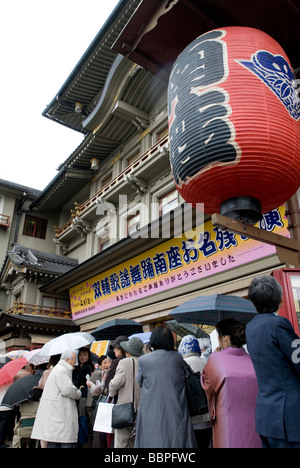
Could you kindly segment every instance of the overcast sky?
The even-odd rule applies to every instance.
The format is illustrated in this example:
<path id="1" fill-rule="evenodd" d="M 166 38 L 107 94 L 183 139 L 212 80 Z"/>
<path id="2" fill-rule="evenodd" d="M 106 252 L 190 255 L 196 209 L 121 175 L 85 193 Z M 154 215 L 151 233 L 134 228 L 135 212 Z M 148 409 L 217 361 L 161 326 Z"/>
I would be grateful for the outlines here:
<path id="1" fill-rule="evenodd" d="M 0 10 L 1 72 L 0 78 L 1 92 L 0 107 L 1 150 L 0 157 L 1 165 L 0 178 L 37 189 L 43 190 L 57 173 L 57 167 L 69 156 L 82 140 L 82 135 L 42 116 L 43 111 L 56 95 L 119 1 L 116 0 L 2 0 Z"/>

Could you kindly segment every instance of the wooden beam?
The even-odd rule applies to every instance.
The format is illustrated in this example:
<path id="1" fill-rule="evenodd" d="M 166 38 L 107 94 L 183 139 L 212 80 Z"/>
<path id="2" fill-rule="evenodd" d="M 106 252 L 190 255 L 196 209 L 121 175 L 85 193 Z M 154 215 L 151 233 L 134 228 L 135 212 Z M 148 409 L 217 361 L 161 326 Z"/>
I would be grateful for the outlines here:
<path id="1" fill-rule="evenodd" d="M 300 243 L 296 240 L 273 233 L 235 220 L 218 214 L 212 214 L 212 222 L 213 226 L 242 235 L 246 236 L 255 240 L 272 245 L 276 247 L 278 258 L 285 264 L 287 268 L 300 268 Z"/>

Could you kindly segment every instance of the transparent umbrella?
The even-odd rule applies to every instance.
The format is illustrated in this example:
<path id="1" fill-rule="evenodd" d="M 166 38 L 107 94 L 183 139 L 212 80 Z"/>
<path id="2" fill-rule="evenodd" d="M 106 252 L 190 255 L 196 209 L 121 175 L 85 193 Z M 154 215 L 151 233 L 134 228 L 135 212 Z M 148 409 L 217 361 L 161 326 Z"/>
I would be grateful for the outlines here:
<path id="1" fill-rule="evenodd" d="M 41 349 L 36 349 L 34 350 L 29 352 L 28 356 L 27 354 L 26 357 L 27 361 L 35 366 L 36 366 L 49 362 L 49 360 L 50 356 L 43 355 Z"/>

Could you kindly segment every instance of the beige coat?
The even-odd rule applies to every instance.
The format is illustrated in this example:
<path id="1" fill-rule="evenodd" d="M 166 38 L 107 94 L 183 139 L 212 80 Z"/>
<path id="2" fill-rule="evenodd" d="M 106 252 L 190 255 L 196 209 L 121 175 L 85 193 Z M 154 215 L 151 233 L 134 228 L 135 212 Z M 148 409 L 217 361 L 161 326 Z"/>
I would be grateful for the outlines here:
<path id="1" fill-rule="evenodd" d="M 72 373 L 73 369 L 71 365 L 64 360 L 60 360 L 51 372 L 49 376 L 41 399 L 32 433 L 32 438 L 49 442 L 62 443 L 77 443 L 78 439 L 78 414 L 76 402 L 81 396 L 81 392 L 72 384 Z"/>
<path id="2" fill-rule="evenodd" d="M 117 405 L 121 404 L 131 402 L 133 394 L 133 385 L 134 383 L 135 395 L 134 402 L 135 412 L 138 408 L 140 399 L 141 389 L 136 380 L 136 376 L 138 369 L 138 357 L 130 357 L 120 360 L 114 377 L 109 384 L 109 396 L 113 397 L 118 395 L 118 400 Z M 129 437 L 133 429 L 132 425 L 129 428 L 115 429 L 115 437 L 114 448 L 129 448 L 133 447 L 134 443 Z M 135 373 L 133 378 L 133 359 L 135 363 Z"/>

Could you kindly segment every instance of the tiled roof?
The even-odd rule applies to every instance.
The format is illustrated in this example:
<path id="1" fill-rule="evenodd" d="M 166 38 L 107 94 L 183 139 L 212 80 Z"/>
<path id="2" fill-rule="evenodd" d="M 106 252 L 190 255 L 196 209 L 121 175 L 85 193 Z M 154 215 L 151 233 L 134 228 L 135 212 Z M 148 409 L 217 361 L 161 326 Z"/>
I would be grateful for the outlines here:
<path id="1" fill-rule="evenodd" d="M 71 332 L 75 332 L 80 331 L 80 327 L 75 324 L 76 323 L 69 319 L 42 316 L 38 315 L 14 314 L 8 314 L 4 313 L 0 315 L 0 337 L 3 333 L 3 331 L 6 333 L 17 326 L 28 327 L 32 328 L 33 324 L 39 330 L 44 330 L 51 335 L 54 331 L 62 333 Z"/>
<path id="2" fill-rule="evenodd" d="M 19 192 L 25 193 L 25 192 L 32 197 L 36 197 L 42 192 L 39 190 L 35 190 L 37 189 L 32 188 L 9 181 L 2 179 L 0 179 L 0 186 L 13 190 L 15 190 Z"/>
<path id="3" fill-rule="evenodd" d="M 50 253 L 44 252 L 14 244 L 12 250 L 7 252 L 7 256 L 16 267 L 22 266 L 38 272 L 51 274 L 59 276 L 67 272 L 79 264 L 77 259 L 75 259 Z"/>

